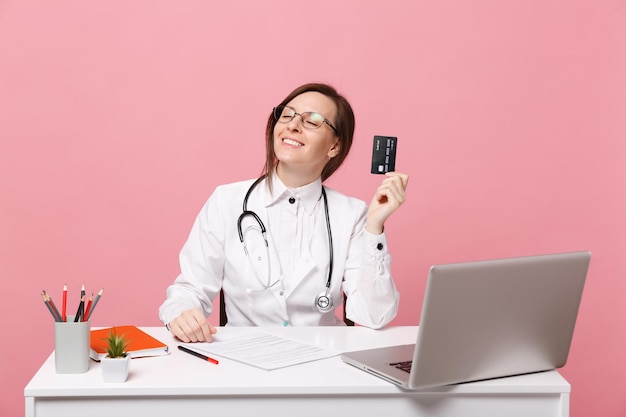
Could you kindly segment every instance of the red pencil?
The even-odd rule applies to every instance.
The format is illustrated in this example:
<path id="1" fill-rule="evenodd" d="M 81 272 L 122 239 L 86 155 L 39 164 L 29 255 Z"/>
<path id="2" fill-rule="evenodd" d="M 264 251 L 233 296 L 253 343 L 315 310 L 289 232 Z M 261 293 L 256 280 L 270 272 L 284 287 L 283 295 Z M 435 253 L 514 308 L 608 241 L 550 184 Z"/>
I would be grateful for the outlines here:
<path id="1" fill-rule="evenodd" d="M 93 292 L 87 304 L 83 317 L 83 322 L 87 321 L 92 304 L 93 300 Z"/>
<path id="2" fill-rule="evenodd" d="M 63 289 L 62 308 L 62 321 L 65 322 L 66 322 L 67 301 L 67 285 L 65 284 Z"/>

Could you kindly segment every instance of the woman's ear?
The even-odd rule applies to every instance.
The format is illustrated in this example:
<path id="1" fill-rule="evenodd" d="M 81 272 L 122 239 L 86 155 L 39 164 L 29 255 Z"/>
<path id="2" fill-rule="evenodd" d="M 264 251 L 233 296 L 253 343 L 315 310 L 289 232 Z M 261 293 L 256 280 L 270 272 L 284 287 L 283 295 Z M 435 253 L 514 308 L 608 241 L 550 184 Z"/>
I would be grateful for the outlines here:
<path id="1" fill-rule="evenodd" d="M 328 158 L 331 159 L 339 154 L 341 147 L 341 145 L 338 139 L 337 139 L 329 150 L 327 154 Z"/>

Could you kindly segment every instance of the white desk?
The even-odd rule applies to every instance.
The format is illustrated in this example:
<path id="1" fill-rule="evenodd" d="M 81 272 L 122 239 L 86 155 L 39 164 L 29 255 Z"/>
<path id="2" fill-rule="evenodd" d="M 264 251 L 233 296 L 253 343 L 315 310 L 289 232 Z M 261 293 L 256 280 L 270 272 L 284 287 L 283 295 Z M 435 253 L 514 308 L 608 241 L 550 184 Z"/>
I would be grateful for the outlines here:
<path id="1" fill-rule="evenodd" d="M 177 343 L 164 328 L 146 327 L 142 329 L 169 344 L 171 352 L 169 356 L 132 359 L 129 380 L 124 383 L 103 383 L 99 362 L 91 362 L 89 372 L 82 374 L 55 374 L 53 354 L 49 357 L 25 388 L 26 417 L 99 417 L 144 415 L 152 417 L 194 415 L 234 416 L 313 417 L 342 415 L 347 416 L 499 416 L 568 417 L 570 384 L 556 371 L 443 387 L 416 392 L 404 391 L 390 383 L 343 363 L 338 356 L 278 370 L 266 371 L 222 358 L 219 365 L 213 365 L 176 349 Z M 372 330 L 362 327 L 313 327 L 307 328 L 288 327 L 267 329 L 306 342 L 343 351 L 414 342 L 418 327 L 392 327 L 382 330 Z M 247 328 L 221 327 L 219 332 L 246 332 Z"/>

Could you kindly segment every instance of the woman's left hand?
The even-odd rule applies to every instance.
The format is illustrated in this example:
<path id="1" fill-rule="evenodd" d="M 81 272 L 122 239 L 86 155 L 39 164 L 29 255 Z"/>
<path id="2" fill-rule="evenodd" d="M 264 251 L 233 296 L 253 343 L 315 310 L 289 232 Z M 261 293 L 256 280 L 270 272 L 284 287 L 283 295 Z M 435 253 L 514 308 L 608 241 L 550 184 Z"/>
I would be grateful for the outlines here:
<path id="1" fill-rule="evenodd" d="M 409 175 L 397 172 L 387 172 L 386 177 L 378 188 L 369 206 L 367 217 L 366 229 L 373 234 L 379 234 L 383 232 L 384 223 L 391 214 L 405 201 L 406 197 L 405 191 L 408 183 Z"/>

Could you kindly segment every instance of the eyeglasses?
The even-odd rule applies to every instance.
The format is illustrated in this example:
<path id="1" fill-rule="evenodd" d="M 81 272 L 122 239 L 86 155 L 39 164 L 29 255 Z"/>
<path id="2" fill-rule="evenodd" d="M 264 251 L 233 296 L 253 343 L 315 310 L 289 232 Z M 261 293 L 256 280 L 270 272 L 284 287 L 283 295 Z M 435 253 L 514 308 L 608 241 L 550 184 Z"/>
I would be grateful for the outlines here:
<path id="1" fill-rule="evenodd" d="M 306 129 L 313 130 L 320 128 L 325 123 L 338 135 L 338 131 L 322 114 L 315 112 L 311 112 L 297 113 L 293 108 L 286 106 L 278 106 L 273 109 L 274 118 L 278 122 L 283 123 L 287 123 L 294 119 L 297 114 L 301 117 L 302 126 Z"/>

